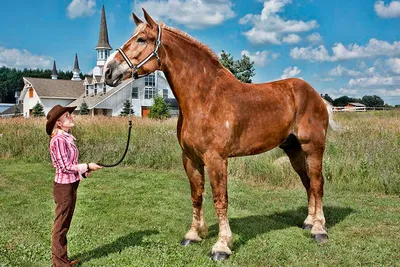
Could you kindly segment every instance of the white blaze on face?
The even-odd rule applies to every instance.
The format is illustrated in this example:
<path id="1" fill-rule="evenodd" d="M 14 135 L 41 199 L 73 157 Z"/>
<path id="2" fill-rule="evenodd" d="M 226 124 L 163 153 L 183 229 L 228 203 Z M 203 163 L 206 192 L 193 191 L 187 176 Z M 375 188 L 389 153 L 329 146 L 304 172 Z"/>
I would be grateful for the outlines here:
<path id="1" fill-rule="evenodd" d="M 113 60 L 117 52 L 118 54 L 118 51 L 117 51 L 114 52 L 108 57 L 104 66 L 104 70 L 106 70 L 109 63 L 110 62 Z"/>
<path id="2" fill-rule="evenodd" d="M 229 129 L 230 125 L 229 120 L 228 122 L 227 120 L 225 124 L 227 129 Z"/>

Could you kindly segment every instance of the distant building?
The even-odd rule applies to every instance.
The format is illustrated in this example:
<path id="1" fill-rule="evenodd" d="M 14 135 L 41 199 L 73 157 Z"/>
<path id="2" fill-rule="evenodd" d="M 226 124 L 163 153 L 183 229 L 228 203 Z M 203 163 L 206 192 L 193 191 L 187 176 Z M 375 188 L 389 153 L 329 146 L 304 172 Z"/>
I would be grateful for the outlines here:
<path id="1" fill-rule="evenodd" d="M 345 108 L 347 110 L 362 111 L 366 111 L 366 105 L 359 103 L 348 103 Z"/>
<path id="2" fill-rule="evenodd" d="M 131 101 L 135 116 L 147 116 L 150 108 L 154 102 L 153 97 L 158 95 L 166 99 L 173 99 L 175 98 L 169 85 L 164 75 L 160 70 L 146 77 L 136 80 L 129 79 L 122 82 L 118 87 L 110 87 L 105 84 L 103 77 L 103 68 L 112 48 L 109 43 L 108 33 L 105 12 L 103 4 L 101 16 L 99 38 L 95 48 L 97 55 L 97 60 L 96 65 L 93 69 L 92 76 L 86 78 L 82 81 L 80 77 L 80 71 L 77 53 L 75 57 L 73 72 L 73 76 L 70 81 L 64 80 L 59 80 L 55 62 L 54 60 L 51 79 L 43 79 L 39 78 L 23 77 L 24 83 L 24 88 L 17 97 L 17 103 L 23 103 L 23 108 L 22 112 L 25 117 L 30 117 L 34 107 L 38 102 L 43 105 L 45 114 L 55 105 L 58 104 L 65 106 L 77 106 L 76 113 L 78 113 L 83 102 L 87 104 L 90 115 L 118 116 L 122 110 L 123 104 L 127 99 Z M 172 114 L 178 114 L 178 108 L 174 107 L 176 111 L 171 111 Z"/>

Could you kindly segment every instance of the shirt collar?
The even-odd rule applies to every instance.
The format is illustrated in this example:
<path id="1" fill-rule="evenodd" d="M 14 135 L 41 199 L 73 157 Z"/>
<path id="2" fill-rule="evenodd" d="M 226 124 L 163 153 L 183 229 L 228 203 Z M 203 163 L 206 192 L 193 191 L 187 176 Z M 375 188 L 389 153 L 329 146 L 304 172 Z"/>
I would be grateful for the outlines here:
<path id="1" fill-rule="evenodd" d="M 70 141 L 75 141 L 76 139 L 75 137 L 67 132 L 60 129 L 58 130 L 58 134 L 60 134 L 66 136 L 66 138 Z"/>

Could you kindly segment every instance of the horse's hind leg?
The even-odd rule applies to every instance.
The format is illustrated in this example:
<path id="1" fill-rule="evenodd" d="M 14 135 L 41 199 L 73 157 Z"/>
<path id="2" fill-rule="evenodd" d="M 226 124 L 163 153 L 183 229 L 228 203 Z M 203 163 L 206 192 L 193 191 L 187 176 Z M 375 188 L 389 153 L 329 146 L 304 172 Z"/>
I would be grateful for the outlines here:
<path id="1" fill-rule="evenodd" d="M 328 240 L 328 236 L 325 227 L 325 219 L 323 211 L 322 202 L 324 181 L 322 173 L 322 161 L 325 143 L 315 141 L 313 142 L 311 141 L 307 143 L 301 145 L 302 149 L 306 155 L 306 159 L 307 169 L 310 179 L 310 198 L 314 198 L 315 206 L 314 214 L 313 219 L 313 226 L 311 230 L 312 237 L 317 241 L 325 244 Z"/>
<path id="2" fill-rule="evenodd" d="M 303 184 L 306 190 L 308 199 L 308 215 L 303 224 L 303 229 L 311 230 L 313 226 L 313 219 L 315 211 L 315 201 L 314 197 L 311 193 L 310 188 L 310 178 L 307 172 L 307 167 L 305 153 L 302 149 L 300 144 L 297 138 L 292 134 L 280 145 L 281 150 L 282 148 L 289 158 L 292 166 L 297 173 L 300 177 Z"/>
<path id="3" fill-rule="evenodd" d="M 193 211 L 193 217 L 192 224 L 189 231 L 185 235 L 185 237 L 181 244 L 186 246 L 199 241 L 207 235 L 207 226 L 206 226 L 203 214 L 204 187 L 204 165 L 201 161 L 195 162 L 190 159 L 183 154 L 183 161 L 184 167 L 190 183 L 191 191 L 191 196 Z"/>

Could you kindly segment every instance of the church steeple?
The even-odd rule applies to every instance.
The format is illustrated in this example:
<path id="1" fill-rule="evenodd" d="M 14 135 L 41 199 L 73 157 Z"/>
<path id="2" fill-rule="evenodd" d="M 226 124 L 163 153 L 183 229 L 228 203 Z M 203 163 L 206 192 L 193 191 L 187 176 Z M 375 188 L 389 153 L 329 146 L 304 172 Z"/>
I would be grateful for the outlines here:
<path id="1" fill-rule="evenodd" d="M 80 75 L 79 75 L 81 71 L 80 72 L 79 66 L 77 52 L 75 56 L 74 69 L 71 71 L 73 72 L 73 76 L 71 80 L 81 80 Z"/>
<path id="2" fill-rule="evenodd" d="M 103 4 L 102 8 L 99 37 L 97 45 L 94 50 L 97 50 L 97 67 L 93 70 L 93 74 L 96 75 L 102 75 L 102 70 L 105 63 L 107 59 L 110 54 L 110 50 L 112 50 L 112 48 L 109 43 L 107 26 L 105 12 L 104 6 Z"/>
<path id="3" fill-rule="evenodd" d="M 53 66 L 51 77 L 53 79 L 58 79 L 58 73 L 56 67 L 56 63 L 54 59 Z"/>
<path id="4" fill-rule="evenodd" d="M 109 43 L 108 34 L 107 24 L 106 21 L 104 5 L 102 7 L 101 21 L 100 24 L 100 29 L 98 43 L 95 49 L 97 50 L 101 49 L 112 50 L 112 48 Z"/>

